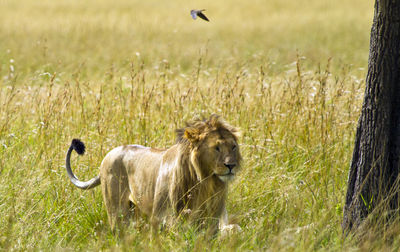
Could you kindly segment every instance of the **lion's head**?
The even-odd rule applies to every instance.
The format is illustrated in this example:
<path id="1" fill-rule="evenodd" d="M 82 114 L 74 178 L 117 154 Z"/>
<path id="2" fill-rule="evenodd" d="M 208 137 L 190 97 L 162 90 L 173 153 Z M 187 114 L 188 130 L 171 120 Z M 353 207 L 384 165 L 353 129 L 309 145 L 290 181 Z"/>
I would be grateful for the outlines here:
<path id="1" fill-rule="evenodd" d="M 201 180 L 211 176 L 215 176 L 223 182 L 226 182 L 232 180 L 240 168 L 240 164 L 242 159 L 237 141 L 239 134 L 238 130 L 224 121 L 217 115 L 212 115 L 208 120 L 196 120 L 190 123 L 184 128 L 177 130 L 177 142 L 183 144 L 190 153 L 190 160 L 194 167 L 197 177 Z"/>

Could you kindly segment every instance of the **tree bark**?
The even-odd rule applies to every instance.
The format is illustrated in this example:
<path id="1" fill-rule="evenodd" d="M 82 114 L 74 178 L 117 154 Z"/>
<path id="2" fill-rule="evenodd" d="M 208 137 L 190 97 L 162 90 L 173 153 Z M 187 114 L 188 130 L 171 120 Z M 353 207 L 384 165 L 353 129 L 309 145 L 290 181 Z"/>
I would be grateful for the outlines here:
<path id="1" fill-rule="evenodd" d="M 400 67 L 400 0 L 376 0 L 373 23 L 371 31 L 369 59 L 365 93 L 362 109 L 357 128 L 354 151 L 349 173 L 348 184 L 342 227 L 345 232 L 357 228 L 368 215 L 373 212 L 386 213 L 398 213 L 399 201 L 399 185 L 398 181 L 400 145 L 400 81 L 399 77 Z"/>

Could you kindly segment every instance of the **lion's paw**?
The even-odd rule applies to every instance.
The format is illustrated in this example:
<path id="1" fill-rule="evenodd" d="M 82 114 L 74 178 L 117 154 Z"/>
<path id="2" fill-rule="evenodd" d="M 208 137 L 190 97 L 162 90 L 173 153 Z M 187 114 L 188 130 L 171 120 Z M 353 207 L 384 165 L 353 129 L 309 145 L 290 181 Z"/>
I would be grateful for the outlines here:
<path id="1" fill-rule="evenodd" d="M 240 226 L 236 224 L 230 224 L 222 227 L 220 231 L 221 233 L 221 237 L 224 238 L 229 236 L 233 234 L 236 234 L 242 232 L 242 230 Z"/>

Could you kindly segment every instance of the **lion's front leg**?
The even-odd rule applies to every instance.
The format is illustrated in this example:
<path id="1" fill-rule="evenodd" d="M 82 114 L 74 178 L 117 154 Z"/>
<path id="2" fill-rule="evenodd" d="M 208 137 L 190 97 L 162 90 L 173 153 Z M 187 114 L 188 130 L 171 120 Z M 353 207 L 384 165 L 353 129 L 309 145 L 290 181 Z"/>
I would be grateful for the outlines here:
<path id="1" fill-rule="evenodd" d="M 221 233 L 221 236 L 224 237 L 231 235 L 231 234 L 241 232 L 242 230 L 239 225 L 235 224 L 229 224 L 228 214 L 225 206 L 223 206 L 222 212 L 219 221 L 219 229 Z"/>
<path id="2" fill-rule="evenodd" d="M 153 202 L 153 206 L 151 218 L 151 223 L 154 230 L 158 230 L 158 229 L 162 223 L 163 225 L 166 219 L 166 213 L 169 206 L 168 189 L 166 186 L 161 183 L 157 183 L 156 187 L 155 188 L 155 193 Z"/>

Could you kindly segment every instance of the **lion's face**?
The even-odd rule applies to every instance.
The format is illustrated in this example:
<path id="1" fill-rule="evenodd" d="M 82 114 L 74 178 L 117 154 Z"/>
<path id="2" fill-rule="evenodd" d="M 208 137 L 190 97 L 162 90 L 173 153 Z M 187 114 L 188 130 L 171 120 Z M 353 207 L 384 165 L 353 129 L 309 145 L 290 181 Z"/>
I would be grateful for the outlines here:
<path id="1" fill-rule="evenodd" d="M 232 134 L 232 133 L 226 130 L 217 130 L 209 133 L 207 137 L 203 140 L 202 144 L 198 147 L 199 157 L 199 161 L 200 165 L 203 169 L 203 172 L 207 174 L 207 176 L 214 175 L 218 177 L 222 182 L 227 182 L 233 179 L 238 171 L 240 167 L 241 157 L 238 145 L 236 139 Z"/>

